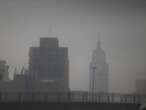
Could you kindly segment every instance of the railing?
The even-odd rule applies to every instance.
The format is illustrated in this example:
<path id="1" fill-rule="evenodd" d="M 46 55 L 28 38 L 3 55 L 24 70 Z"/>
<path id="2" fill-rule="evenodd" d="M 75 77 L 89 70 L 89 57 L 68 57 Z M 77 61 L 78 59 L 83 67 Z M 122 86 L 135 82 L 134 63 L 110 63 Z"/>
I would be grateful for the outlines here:
<path id="1" fill-rule="evenodd" d="M 96 93 L 80 92 L 69 92 L 65 93 L 61 92 L 28 92 L 18 92 L 20 93 L 13 92 L 9 93 L 3 92 L 4 93 L 0 93 L 0 102 L 23 102 L 27 101 L 38 102 L 75 102 L 92 103 L 126 103 L 137 104 L 141 104 L 145 102 L 146 102 L 146 95 L 127 94 L 110 94 L 100 93 Z"/>

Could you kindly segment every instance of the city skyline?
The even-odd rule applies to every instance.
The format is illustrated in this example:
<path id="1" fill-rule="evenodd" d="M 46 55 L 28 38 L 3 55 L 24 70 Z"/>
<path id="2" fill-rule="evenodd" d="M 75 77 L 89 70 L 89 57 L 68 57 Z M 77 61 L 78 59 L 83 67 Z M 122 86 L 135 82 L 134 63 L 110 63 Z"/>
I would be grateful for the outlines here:
<path id="1" fill-rule="evenodd" d="M 38 46 L 40 36 L 41 37 L 58 37 L 61 46 L 66 46 L 69 48 L 70 70 L 70 87 L 74 90 L 88 90 L 88 86 L 89 82 L 88 78 L 89 74 L 89 62 L 91 61 L 91 57 L 92 53 L 96 46 L 97 39 L 97 32 L 101 32 L 101 44 L 106 53 L 107 57 L 107 63 L 109 64 L 110 84 L 110 91 L 123 92 L 135 92 L 135 80 L 140 78 L 146 79 L 145 70 L 146 61 L 145 59 L 146 53 L 145 46 L 146 48 L 145 25 L 145 1 L 141 0 L 129 0 L 128 2 L 125 0 L 121 1 L 119 0 L 104 1 L 84 0 L 86 1 L 78 0 L 80 1 L 72 0 L 68 1 L 64 0 L 56 1 L 52 0 L 33 1 L 17 1 L 9 0 L 3 1 L 0 1 L 0 17 L 1 15 L 0 24 L 0 58 L 5 59 L 10 66 L 10 75 L 12 79 L 13 73 L 15 67 L 21 68 L 21 64 L 27 67 L 28 61 L 28 50 L 30 46 Z M 49 33 L 50 27 L 52 27 L 52 31 L 53 35 Z"/>

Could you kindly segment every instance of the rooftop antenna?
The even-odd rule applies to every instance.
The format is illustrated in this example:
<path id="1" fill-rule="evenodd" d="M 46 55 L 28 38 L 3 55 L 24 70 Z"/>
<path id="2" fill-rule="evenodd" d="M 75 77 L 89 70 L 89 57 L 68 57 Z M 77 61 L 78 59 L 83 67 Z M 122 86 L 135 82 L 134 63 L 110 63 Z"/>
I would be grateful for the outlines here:
<path id="1" fill-rule="evenodd" d="M 56 37 L 53 32 L 53 25 L 51 24 L 49 25 L 48 36 L 51 37 Z"/>
<path id="2" fill-rule="evenodd" d="M 98 32 L 98 36 L 97 47 L 100 48 L 101 44 L 101 32 Z"/>

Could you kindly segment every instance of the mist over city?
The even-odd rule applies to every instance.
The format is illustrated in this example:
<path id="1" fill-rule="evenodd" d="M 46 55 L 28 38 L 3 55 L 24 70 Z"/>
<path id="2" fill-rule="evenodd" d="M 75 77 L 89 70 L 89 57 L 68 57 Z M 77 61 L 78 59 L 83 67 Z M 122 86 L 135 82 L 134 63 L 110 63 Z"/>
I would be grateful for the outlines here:
<path id="1" fill-rule="evenodd" d="M 108 66 L 108 71 L 106 71 L 108 74 L 108 91 L 111 93 L 137 93 L 136 88 L 137 82 L 141 81 L 146 80 L 146 48 L 146 35 L 145 31 L 146 27 L 146 2 L 143 0 L 40 0 L 42 1 L 34 0 L 1 0 L 0 3 L 0 60 L 6 60 L 9 70 L 8 69 L 10 80 L 14 79 L 15 69 L 17 67 L 17 73 L 20 74 L 23 67 L 27 69 L 29 68 L 29 59 L 30 61 L 29 51 L 30 47 L 40 47 L 40 38 L 57 38 L 59 47 L 66 47 L 68 51 L 69 81 L 69 88 L 72 90 L 89 91 L 90 85 L 90 73 L 93 73 L 90 70 L 90 65 L 92 61 L 93 54 L 97 47 L 99 41 L 100 41 L 100 45 L 105 54 L 105 61 Z M 101 89 L 105 90 L 107 87 Z"/>

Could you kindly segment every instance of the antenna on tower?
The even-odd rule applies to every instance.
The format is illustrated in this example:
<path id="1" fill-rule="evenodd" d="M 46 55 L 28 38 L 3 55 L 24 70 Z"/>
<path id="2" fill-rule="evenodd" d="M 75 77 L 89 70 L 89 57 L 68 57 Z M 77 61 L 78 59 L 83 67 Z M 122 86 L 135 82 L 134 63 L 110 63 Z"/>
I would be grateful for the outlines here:
<path id="1" fill-rule="evenodd" d="M 98 36 L 97 47 L 99 48 L 101 44 L 101 32 L 98 32 Z"/>
<path id="2" fill-rule="evenodd" d="M 52 35 L 52 24 L 50 24 L 49 27 L 48 34 L 51 35 Z"/>
<path id="3" fill-rule="evenodd" d="M 51 37 L 56 37 L 53 32 L 53 25 L 51 23 L 49 26 L 48 32 L 48 36 Z"/>
<path id="4" fill-rule="evenodd" d="M 98 32 L 98 38 L 100 39 L 101 36 L 101 32 Z"/>

